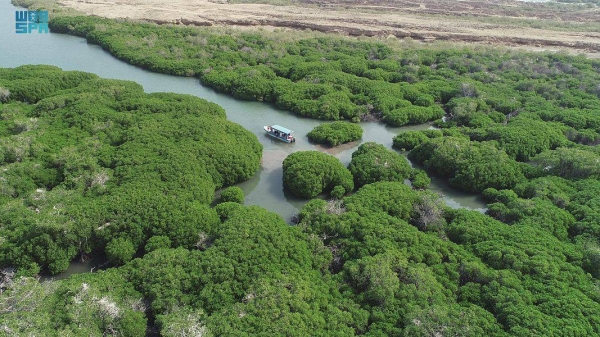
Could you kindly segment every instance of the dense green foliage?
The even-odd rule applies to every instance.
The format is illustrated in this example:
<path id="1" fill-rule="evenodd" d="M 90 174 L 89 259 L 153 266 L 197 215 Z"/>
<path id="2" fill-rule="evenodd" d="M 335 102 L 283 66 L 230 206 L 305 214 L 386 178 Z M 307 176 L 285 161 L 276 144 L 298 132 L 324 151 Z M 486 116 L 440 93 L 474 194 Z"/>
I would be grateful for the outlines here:
<path id="1" fill-rule="evenodd" d="M 342 200 L 312 200 L 301 210 L 299 226 L 289 226 L 278 216 L 261 209 L 232 203 L 228 216 L 209 232 L 196 250 L 159 248 L 119 268 L 100 273 L 75 276 L 67 280 L 40 284 L 32 280 L 11 280 L 0 297 L 3 312 L 2 322 L 10 331 L 42 333 L 50 336 L 67 334 L 75 326 L 85 326 L 87 336 L 109 331 L 134 336 L 142 330 L 145 323 L 143 297 L 147 302 L 147 312 L 166 337 L 184 331 L 192 335 L 258 334 L 334 336 L 378 335 L 425 336 L 451 332 L 457 335 L 497 336 L 560 335 L 566 330 L 582 335 L 597 335 L 600 331 L 600 298 L 592 275 L 598 276 L 598 245 L 590 240 L 600 232 L 584 220 L 585 216 L 597 216 L 599 184 L 596 180 L 573 183 L 560 178 L 543 178 L 516 186 L 515 192 L 488 190 L 485 195 L 506 204 L 516 216 L 510 226 L 474 211 L 448 210 L 433 193 L 412 191 L 405 183 L 379 182 L 366 185 L 353 195 Z M 582 218 L 562 217 L 581 239 L 574 244 L 548 231 L 540 215 L 555 204 L 564 206 L 567 198 L 570 212 L 581 212 Z M 531 196 L 549 204 L 543 209 L 527 207 L 520 210 L 508 204 Z M 560 219 L 553 215 L 545 220 Z"/>
<path id="2" fill-rule="evenodd" d="M 413 149 L 417 146 L 433 138 L 438 138 L 443 136 L 443 132 L 438 130 L 424 130 L 420 131 L 410 131 L 404 132 L 399 134 L 393 138 L 393 147 L 398 149 L 402 151 L 409 151 Z"/>
<path id="3" fill-rule="evenodd" d="M 245 203 L 244 202 L 244 198 L 245 198 L 243 190 L 240 187 L 234 186 L 227 188 L 221 192 L 220 199 L 221 202 L 233 202 L 241 204 Z"/>
<path id="4" fill-rule="evenodd" d="M 360 145 L 356 151 L 352 153 L 352 159 L 348 167 L 354 178 L 355 186 L 358 187 L 375 182 L 382 181 L 395 181 L 402 182 L 410 176 L 411 168 L 406 158 L 380 144 L 368 142 Z"/>
<path id="5" fill-rule="evenodd" d="M 563 132 L 567 129 L 562 124 L 545 122 L 530 118 L 517 117 L 508 121 L 507 125 L 500 125 L 496 124 L 483 128 L 465 131 L 474 140 L 483 141 L 494 140 L 498 142 L 498 148 L 503 149 L 511 157 L 519 161 L 527 161 L 540 152 L 558 147 L 567 144 L 568 140 Z"/>
<path id="6" fill-rule="evenodd" d="M 439 124 L 445 129 L 439 130 L 411 131 L 398 134 L 394 139 L 394 147 L 403 150 L 410 150 L 409 157 L 435 174 L 449 179 L 450 185 L 466 191 L 480 192 L 487 188 L 508 189 L 530 178 L 549 175 L 575 179 L 600 177 L 600 151 L 595 147 L 576 143 L 578 133 L 568 126 L 558 122 L 544 122 L 539 115 L 522 113 L 504 123 L 491 123 L 481 127 L 454 127 L 452 122 Z"/>
<path id="7" fill-rule="evenodd" d="M 163 26 L 116 21 L 92 17 L 54 17 L 49 25 L 52 31 L 85 36 L 89 42 L 98 44 L 120 59 L 155 71 L 188 76 L 198 76 L 204 84 L 243 99 L 273 102 L 279 107 L 307 117 L 336 120 L 340 119 L 359 120 L 372 112 L 393 126 L 438 119 L 447 113 L 447 124 L 456 126 L 483 127 L 505 122 L 518 114 L 533 113 L 545 121 L 558 121 L 573 128 L 572 136 L 578 142 L 591 144 L 600 142 L 598 86 L 600 62 L 566 54 L 532 54 L 492 50 L 477 51 L 470 49 L 395 48 L 383 43 L 328 37 L 305 38 L 284 33 L 261 34 L 254 32 L 208 28 Z M 500 132 L 494 130 L 491 138 L 510 141 L 518 131 Z M 509 155 L 530 156 L 528 152 L 506 150 Z"/>
<path id="8" fill-rule="evenodd" d="M 150 302 L 150 312 L 156 318 L 163 334 L 180 336 L 176 331 L 191 331 L 190 335 L 271 334 L 276 330 L 280 335 L 297 336 L 315 335 L 324 336 L 343 336 L 352 335 L 355 328 L 366 325 L 365 315 L 352 301 L 344 299 L 337 290 L 334 281 L 321 275 L 330 255 L 317 239 L 302 233 L 300 228 L 287 225 L 279 216 L 254 206 L 246 208 L 240 205 L 206 238 L 206 245 L 202 250 L 170 249 L 157 250 L 131 262 L 120 270 L 125 276 Z"/>
<path id="9" fill-rule="evenodd" d="M 415 190 L 426 188 L 430 181 L 425 171 L 411 169 L 404 158 L 378 144 L 364 143 L 354 154 L 348 171 L 336 158 L 316 151 L 296 152 L 284 160 L 284 187 L 303 198 L 330 191 L 333 200 L 311 199 L 298 215 L 298 226 L 289 226 L 278 216 L 259 208 L 241 206 L 239 192 L 210 209 L 215 189 L 249 178 L 257 170 L 261 149 L 254 136 L 226 120 L 220 108 L 188 96 L 165 94 L 144 95 L 140 87 L 130 82 L 100 80 L 93 75 L 40 66 L 0 71 L 0 267 L 17 266 L 17 274 L 36 274 L 41 267 L 59 273 L 76 256 L 103 252 L 115 266 L 107 271 L 46 283 L 10 276 L 10 269 L 0 270 L 0 327 L 15 335 L 140 335 L 147 323 L 157 326 L 163 336 L 193 335 L 384 336 L 600 336 L 600 164 L 600 123 L 598 91 L 600 61 L 563 55 L 463 50 L 395 50 L 383 44 L 331 38 L 285 40 L 273 35 L 246 33 L 220 34 L 217 30 L 143 25 L 92 18 L 56 18 L 52 28 L 85 36 L 120 58 L 156 71 L 199 76 L 204 83 L 240 98 L 269 101 L 301 115 L 329 119 L 359 119 L 371 112 L 393 125 L 418 123 L 447 114 L 436 130 L 400 133 L 393 144 L 430 172 L 449 179 L 451 185 L 467 191 L 482 192 L 489 202 L 487 214 L 447 208 L 436 193 L 414 190 L 401 182 L 409 177 Z"/>
<path id="10" fill-rule="evenodd" d="M 546 171 L 553 175 L 570 178 L 593 178 L 600 179 L 600 152 L 595 153 L 586 149 L 568 148 L 557 148 L 559 149 L 544 152 L 533 158 L 533 162 L 540 166 Z"/>
<path id="11" fill-rule="evenodd" d="M 491 187 L 500 189 L 505 188 L 510 188 L 525 180 L 520 164 L 512 159 L 503 151 L 496 148 L 494 143 L 470 141 L 464 138 L 446 137 L 433 139 L 418 146 L 409 153 L 409 157 L 424 165 L 426 169 L 431 170 L 440 175 L 449 179 L 450 184 L 466 191 L 480 192 L 487 188 Z"/>
<path id="12" fill-rule="evenodd" d="M 182 75 L 199 76 L 202 82 L 218 90 L 245 99 L 268 101 L 303 116 L 318 118 L 360 120 L 368 114 L 374 114 L 390 124 L 420 123 L 436 119 L 444 136 L 467 137 L 490 159 L 497 157 L 502 165 L 514 166 L 498 153 L 504 151 L 513 161 L 526 162 L 543 152 L 580 144 L 593 145 L 600 143 L 600 104 L 598 88 L 600 61 L 558 53 L 535 54 L 494 50 L 414 48 L 399 48 L 391 44 L 330 37 L 302 38 L 281 33 L 261 34 L 229 30 L 225 36 L 221 30 L 209 28 L 174 27 L 121 22 L 89 17 L 56 17 L 50 25 L 56 31 L 85 36 L 90 42 L 99 44 L 118 58 L 152 70 Z M 520 174 L 508 166 L 508 179 L 496 178 L 491 181 L 476 177 L 474 187 L 454 182 L 454 186 L 470 191 L 480 191 L 488 187 L 508 188 L 521 180 Z M 395 139 L 394 147 L 408 151 L 432 138 L 439 138 L 439 132 L 402 133 Z M 528 168 L 518 165 L 526 176 L 538 175 Z M 491 174 L 503 169 L 487 167 Z M 466 177 L 474 177 L 475 173 L 463 172 Z M 438 120 L 445 113 L 444 121 Z"/>
<path id="13" fill-rule="evenodd" d="M 312 198 L 321 193 L 328 193 L 338 186 L 335 193 L 338 197 L 353 190 L 354 186 L 352 175 L 348 169 L 336 158 L 330 155 L 316 151 L 300 151 L 290 155 L 283 161 L 283 186 L 292 193 L 297 196 L 305 198 Z M 342 192 L 340 188 L 344 188 Z"/>
<path id="14" fill-rule="evenodd" d="M 419 123 L 440 118 L 445 112 L 436 102 L 446 101 L 458 91 L 458 84 L 444 83 L 433 77 L 421 86 L 398 83 L 404 81 L 413 82 L 413 74 L 403 74 L 406 67 L 397 60 L 389 47 L 377 44 L 327 39 L 308 39 L 297 41 L 270 39 L 255 33 L 226 35 L 211 29 L 182 28 L 120 22 L 90 17 L 56 17 L 51 22 L 52 31 L 73 34 L 86 37 L 90 43 L 97 43 L 117 57 L 131 63 L 156 71 L 187 76 L 199 76 L 202 82 L 218 90 L 242 99 L 274 102 L 277 106 L 303 116 L 332 120 L 345 119 L 357 121 L 372 113 L 376 113 L 392 125 L 403 125 L 409 123 Z"/>
<path id="15" fill-rule="evenodd" d="M 111 270 L 94 274 L 75 275 L 66 280 L 41 282 L 32 278 L 16 278 L 6 277 L 2 283 L 3 291 L 0 295 L 0 310 L 2 314 L 0 325 L 5 336 L 94 336 L 119 335 L 137 337 L 145 336 L 147 321 L 142 295 L 124 278 L 122 273 L 116 270 Z"/>
<path id="16" fill-rule="evenodd" d="M 425 171 L 418 169 L 414 169 L 411 173 L 410 180 L 413 187 L 413 188 L 418 189 L 426 189 L 431 182 L 430 178 Z"/>
<path id="17" fill-rule="evenodd" d="M 290 336 L 349 336 L 366 326 L 366 313 L 350 300 L 342 297 L 334 280 L 324 275 L 330 254 L 316 238 L 303 233 L 299 227 L 289 226 L 277 215 L 255 206 L 246 208 L 238 204 L 238 208 L 230 212 L 229 216 L 205 237 L 201 249 L 165 248 L 155 250 L 121 267 L 98 273 L 73 276 L 69 280 L 40 283 L 32 279 L 4 278 L 3 291 L 0 295 L 1 324 L 4 330 L 14 335 L 31 334 L 50 336 L 78 335 L 95 336 L 110 335 L 145 336 L 147 315 L 154 319 L 164 336 L 180 336 L 185 330 L 189 336 L 242 334 L 255 335 L 278 334 Z"/>
<path id="18" fill-rule="evenodd" d="M 401 126 L 407 124 L 420 124 L 443 117 L 445 113 L 443 109 L 436 105 L 423 107 L 421 106 L 412 106 L 408 105 L 408 106 L 395 109 L 388 111 L 384 111 L 382 115 L 385 122 L 393 126 Z"/>
<path id="19" fill-rule="evenodd" d="M 25 66 L 12 69 L 0 69 L 0 86 L 10 91 L 8 97 L 0 106 L 0 238 L 0 267 L 15 266 L 24 274 L 37 272 L 41 266 L 54 274 L 63 271 L 75 257 L 105 250 L 110 262 L 122 265 L 144 248 L 147 240 L 154 236 L 166 236 L 174 247 L 195 247 L 199 233 L 209 231 L 218 221 L 218 216 L 208 205 L 212 202 L 215 189 L 251 178 L 259 166 L 262 148 L 255 136 L 238 125 L 227 121 L 223 110 L 216 105 L 191 96 L 159 93 L 144 95 L 141 86 L 130 82 L 100 79 L 91 74 L 79 72 L 64 72 L 57 68 L 46 66 Z"/>
<path id="20" fill-rule="evenodd" d="M 312 141 L 317 143 L 326 144 L 333 146 L 357 140 L 362 137 L 363 131 L 360 125 L 341 121 L 331 123 L 323 124 L 317 126 L 306 135 Z"/>
<path id="21" fill-rule="evenodd" d="M 334 212 L 325 201 L 312 201 L 303 209 L 301 224 L 311 233 L 324 237 L 324 244 L 333 249 L 334 255 L 329 268 L 342 285 L 343 293 L 361 305 L 370 315 L 366 335 L 441 335 L 449 331 L 454 335 L 500 336 L 509 335 L 561 335 L 566 331 L 584 335 L 599 334 L 600 322 L 593 312 L 600 309 L 600 302 L 594 282 L 580 267 L 589 265 L 598 256 L 588 252 L 584 257 L 573 243 L 561 241 L 545 228 L 538 225 L 540 218 L 527 219 L 509 226 L 476 212 L 443 210 L 430 194 L 416 194 L 400 183 L 376 183 L 365 186 L 354 195 L 344 199 L 345 210 Z M 437 224 L 432 232 L 431 224 Z"/>

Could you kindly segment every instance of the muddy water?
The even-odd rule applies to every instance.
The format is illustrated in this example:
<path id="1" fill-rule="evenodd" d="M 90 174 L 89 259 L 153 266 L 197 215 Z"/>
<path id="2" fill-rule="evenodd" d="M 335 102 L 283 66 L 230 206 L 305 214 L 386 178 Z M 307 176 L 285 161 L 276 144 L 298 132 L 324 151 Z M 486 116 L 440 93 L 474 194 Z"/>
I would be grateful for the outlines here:
<path id="1" fill-rule="evenodd" d="M 337 157 L 345 164 L 349 163 L 352 152 L 363 142 L 373 141 L 391 147 L 393 135 L 403 131 L 427 129 L 430 124 L 402 127 L 391 127 L 378 123 L 361 123 L 365 134 L 362 140 L 333 148 L 328 148 L 313 144 L 307 140 L 306 135 L 311 129 L 322 122 L 315 120 L 298 117 L 288 112 L 277 109 L 270 105 L 258 102 L 241 101 L 216 92 L 199 84 L 197 79 L 172 76 L 150 72 L 118 60 L 97 46 L 87 44 L 82 38 L 58 34 L 42 34 L 35 32 L 28 34 L 16 34 L 14 24 L 16 7 L 12 6 L 9 0 L 0 0 L 0 67 L 13 67 L 26 64 L 48 64 L 57 66 L 65 70 L 78 70 L 94 73 L 102 77 L 135 81 L 143 86 L 146 92 L 171 92 L 195 95 L 218 104 L 226 110 L 228 119 L 241 125 L 255 134 L 264 147 L 263 160 L 259 172 L 250 180 L 239 184 L 246 194 L 245 205 L 259 205 L 279 214 L 287 220 L 300 209 L 305 202 L 285 193 L 282 188 L 282 162 L 289 153 L 301 150 L 317 150 L 329 153 Z M 450 206 L 484 210 L 485 204 L 479 197 L 454 190 L 442 181 L 434 178 L 430 188 L 443 194 L 446 201 Z M 279 124 L 295 131 L 297 143 L 287 144 L 273 139 L 264 134 L 263 125 Z"/>
<path id="2" fill-rule="evenodd" d="M 91 259 L 84 261 L 72 261 L 67 269 L 63 272 L 59 274 L 55 275 L 50 275 L 44 274 L 40 277 L 40 281 L 48 281 L 65 279 L 74 274 L 77 274 L 93 272 L 107 267 L 108 263 L 104 259 L 100 260 L 96 259 Z"/>

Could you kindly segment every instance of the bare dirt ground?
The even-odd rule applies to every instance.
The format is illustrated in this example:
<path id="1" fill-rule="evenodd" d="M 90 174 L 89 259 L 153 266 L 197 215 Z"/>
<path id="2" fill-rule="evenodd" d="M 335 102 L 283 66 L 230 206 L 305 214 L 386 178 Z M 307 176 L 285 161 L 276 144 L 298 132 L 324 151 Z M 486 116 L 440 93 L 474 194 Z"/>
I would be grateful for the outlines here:
<path id="1" fill-rule="evenodd" d="M 290 6 L 276 6 L 264 4 L 230 4 L 223 0 L 131 0 L 59 0 L 57 4 L 89 14 L 111 18 L 141 19 L 159 23 L 172 23 L 205 26 L 233 26 L 273 28 L 308 29 L 324 32 L 333 32 L 353 36 L 406 37 L 427 42 L 436 40 L 524 47 L 528 49 L 565 50 L 576 53 L 584 53 L 592 57 L 600 57 L 600 8 L 573 5 L 529 3 L 507 0 L 458 1 L 454 0 L 423 0 L 419 1 L 397 0 L 299 0 Z"/>

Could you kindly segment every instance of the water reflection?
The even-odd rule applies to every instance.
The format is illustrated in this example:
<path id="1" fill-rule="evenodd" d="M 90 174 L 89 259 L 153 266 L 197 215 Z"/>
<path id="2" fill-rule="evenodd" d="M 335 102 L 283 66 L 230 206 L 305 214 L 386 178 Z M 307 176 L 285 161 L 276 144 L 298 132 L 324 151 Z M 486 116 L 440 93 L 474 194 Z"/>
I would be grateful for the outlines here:
<path id="1" fill-rule="evenodd" d="M 72 261 L 67 269 L 63 272 L 59 274 L 55 275 L 42 274 L 39 281 L 45 281 L 58 280 L 65 279 L 74 274 L 89 273 L 97 271 L 107 267 L 108 264 L 104 257 L 95 257 L 97 258 L 88 259 L 84 261 L 78 260 Z"/>

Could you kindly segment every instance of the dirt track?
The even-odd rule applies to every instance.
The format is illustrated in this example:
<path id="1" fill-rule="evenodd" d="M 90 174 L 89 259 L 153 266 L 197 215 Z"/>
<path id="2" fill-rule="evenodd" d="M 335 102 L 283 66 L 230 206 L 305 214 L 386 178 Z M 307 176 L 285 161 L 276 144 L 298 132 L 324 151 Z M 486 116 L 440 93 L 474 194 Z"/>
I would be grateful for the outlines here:
<path id="1" fill-rule="evenodd" d="M 276 6 L 260 4 L 238 4 L 218 3 L 202 0 L 61 0 L 59 4 L 89 14 L 112 18 L 143 19 L 160 23 L 177 23 L 204 26 L 218 25 L 263 27 L 267 28 L 282 27 L 297 29 L 310 29 L 323 32 L 335 32 L 354 36 L 409 37 L 416 40 L 429 41 L 441 40 L 479 43 L 554 50 L 563 49 L 578 53 L 585 53 L 593 57 L 600 57 L 600 33 L 586 31 L 586 23 L 600 22 L 600 10 L 594 9 L 563 10 L 559 7 L 509 1 L 493 1 L 483 2 L 424 0 L 420 3 L 392 0 L 344 1 L 302 0 L 303 6 Z M 509 23 L 495 24 L 482 22 L 486 17 L 496 19 L 504 17 L 515 18 L 562 22 L 580 22 L 581 31 L 563 31 L 540 28 L 521 27 Z M 536 13 L 537 17 L 532 17 L 529 13 Z M 465 20 L 464 15 L 470 15 Z"/>

